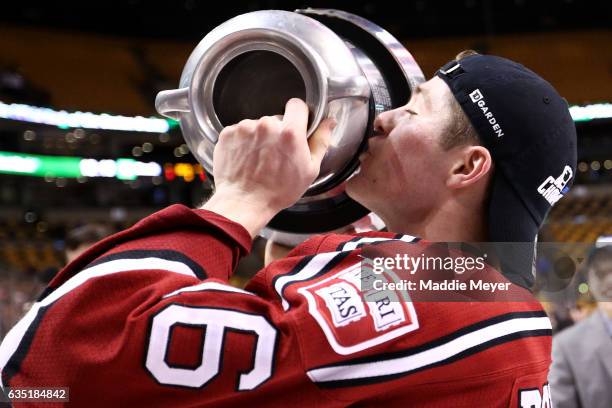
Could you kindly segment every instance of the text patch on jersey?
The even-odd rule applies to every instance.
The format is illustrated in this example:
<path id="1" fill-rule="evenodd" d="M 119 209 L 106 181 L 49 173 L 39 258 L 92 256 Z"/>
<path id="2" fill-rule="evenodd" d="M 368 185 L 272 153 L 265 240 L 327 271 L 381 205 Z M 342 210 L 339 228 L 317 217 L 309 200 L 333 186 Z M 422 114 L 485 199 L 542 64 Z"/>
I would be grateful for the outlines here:
<path id="1" fill-rule="evenodd" d="M 313 284 L 299 288 L 298 292 L 306 298 L 309 312 L 321 327 L 330 345 L 336 353 L 344 355 L 355 353 L 393 339 L 415 330 L 419 327 L 414 307 L 407 293 L 403 291 L 383 291 L 364 287 L 372 270 L 358 263 Z M 389 274 L 386 279 L 396 280 Z"/>
<path id="2" fill-rule="evenodd" d="M 337 327 L 344 326 L 353 321 L 356 321 L 367 315 L 360 295 L 356 289 L 348 282 L 339 282 L 318 290 L 315 293 L 324 300 L 331 314 L 333 325 Z"/>

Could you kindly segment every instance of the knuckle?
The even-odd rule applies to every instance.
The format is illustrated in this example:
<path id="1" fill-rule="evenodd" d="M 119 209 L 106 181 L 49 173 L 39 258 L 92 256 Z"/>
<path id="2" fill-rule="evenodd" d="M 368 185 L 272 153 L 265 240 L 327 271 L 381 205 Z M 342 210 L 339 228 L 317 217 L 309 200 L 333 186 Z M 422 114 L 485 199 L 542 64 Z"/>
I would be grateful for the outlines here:
<path id="1" fill-rule="evenodd" d="M 297 133 L 294 128 L 289 127 L 285 127 L 281 132 L 281 138 L 290 140 L 294 140 L 298 137 Z"/>
<path id="2" fill-rule="evenodd" d="M 249 131 L 253 126 L 253 122 L 255 121 L 248 119 L 243 119 L 237 124 L 238 128 L 242 131 Z"/>
<path id="3" fill-rule="evenodd" d="M 219 138 L 223 138 L 233 133 L 235 129 L 234 125 L 230 125 L 232 126 L 227 126 L 223 128 L 219 135 Z"/>
<path id="4" fill-rule="evenodd" d="M 257 121 L 256 130 L 260 133 L 265 133 L 270 132 L 273 128 L 273 123 L 270 117 L 263 117 Z"/>

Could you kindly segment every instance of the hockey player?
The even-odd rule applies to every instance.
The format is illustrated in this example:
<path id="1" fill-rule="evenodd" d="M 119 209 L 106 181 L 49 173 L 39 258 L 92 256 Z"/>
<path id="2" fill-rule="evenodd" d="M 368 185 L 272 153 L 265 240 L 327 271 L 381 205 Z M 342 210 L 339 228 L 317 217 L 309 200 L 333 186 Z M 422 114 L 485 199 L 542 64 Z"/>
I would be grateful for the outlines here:
<path id="1" fill-rule="evenodd" d="M 382 217 L 390 232 L 316 235 L 259 272 L 243 291 L 227 284 L 237 261 L 250 250 L 251 241 L 275 214 L 297 201 L 317 175 L 334 124 L 326 120 L 310 139 L 306 139 L 308 109 L 301 100 L 289 100 L 284 116 L 242 121 L 223 130 L 214 154 L 215 194 L 200 210 L 173 205 L 98 243 L 59 273 L 29 312 L 0 345 L 1 386 L 18 390 L 27 387 L 69 387 L 70 402 L 76 406 L 342 407 L 346 406 L 459 407 L 551 407 L 547 375 L 550 363 L 551 323 L 527 288 L 533 281 L 531 269 L 502 268 L 504 275 L 487 262 L 478 275 L 497 284 L 510 284 L 509 301 L 415 301 L 403 289 L 375 290 L 363 285 L 370 275 L 363 260 L 398 255 L 420 256 L 437 241 L 524 241 L 532 243 L 549 208 L 567 189 L 576 164 L 576 134 L 566 103 L 546 81 L 519 64 L 494 56 L 470 55 L 448 63 L 415 91 L 407 105 L 380 115 L 375 122 L 378 133 L 361 159 L 361 172 L 348 183 L 349 194 Z M 396 270 L 374 276 L 389 281 Z"/>

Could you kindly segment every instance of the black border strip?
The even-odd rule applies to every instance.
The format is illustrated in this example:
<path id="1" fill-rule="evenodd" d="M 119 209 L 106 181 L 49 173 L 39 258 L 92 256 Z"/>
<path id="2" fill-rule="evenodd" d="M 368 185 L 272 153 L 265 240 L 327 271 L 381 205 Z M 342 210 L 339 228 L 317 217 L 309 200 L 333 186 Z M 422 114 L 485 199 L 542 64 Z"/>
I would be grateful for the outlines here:
<path id="1" fill-rule="evenodd" d="M 178 262 L 185 264 L 194 272 L 199 279 L 203 280 L 207 278 L 207 274 L 202 267 L 190 258 L 179 252 L 171 250 L 129 250 L 101 257 L 89 264 L 79 272 L 77 274 L 88 268 L 102 264 L 113 260 L 130 259 L 137 259 L 151 257 L 155 257 Z M 40 307 L 35 318 L 29 326 L 12 356 L 8 360 L 6 365 L 2 371 L 2 383 L 7 386 L 13 377 L 18 373 L 23 362 L 27 355 L 33 341 L 36 332 L 49 308 L 53 306 L 56 302 L 54 302 L 46 306 Z M 38 301 L 42 300 L 61 286 L 53 288 L 47 287 L 39 297 Z"/>
<path id="2" fill-rule="evenodd" d="M 338 253 L 333 257 L 314 275 L 308 278 L 300 280 L 290 281 L 280 288 L 280 293 L 276 290 L 275 283 L 279 277 L 278 275 L 272 280 L 272 285 L 277 294 L 282 301 L 284 298 L 284 293 L 287 287 L 294 284 L 304 282 L 308 282 L 315 279 L 328 272 L 340 263 L 352 253 L 352 251 L 344 251 Z M 308 263 L 317 256 L 323 255 L 328 253 L 321 253 L 313 256 L 305 257 L 293 268 L 291 272 L 283 276 L 295 275 L 305 268 Z M 307 260 L 307 263 L 302 261 Z"/>
<path id="3" fill-rule="evenodd" d="M 336 248 L 337 253 L 338 252 L 343 251 L 344 246 L 349 243 L 357 241 L 363 238 L 362 236 L 355 236 L 349 240 L 341 242 Z"/>
<path id="4" fill-rule="evenodd" d="M 28 354 L 30 348 L 33 342 L 35 334 L 49 308 L 55 304 L 54 302 L 47 306 L 39 308 L 35 317 L 31 324 L 29 326 L 12 356 L 10 357 L 2 371 L 2 381 L 5 388 L 10 386 L 9 384 L 12 379 L 19 371 L 23 362 Z"/>
<path id="5" fill-rule="evenodd" d="M 179 262 L 187 265 L 195 274 L 201 280 L 207 279 L 208 276 L 203 267 L 184 254 L 180 252 L 172 250 L 127 250 L 100 257 L 86 266 L 83 270 L 89 268 L 111 261 L 125 259 L 137 259 L 153 257 L 159 258 L 171 261 Z"/>
<path id="6" fill-rule="evenodd" d="M 405 241 L 398 238 L 389 239 L 384 241 L 369 242 L 359 243 L 355 249 L 359 249 L 363 248 L 367 246 L 373 246 L 382 245 L 386 243 L 396 243 L 398 242 L 408 244 L 412 244 L 417 243 L 421 239 L 414 236 L 412 241 Z M 401 239 L 404 235 L 400 234 L 399 234 Z"/>
<path id="7" fill-rule="evenodd" d="M 337 367 L 342 367 L 367 363 L 379 362 L 389 360 L 406 357 L 437 347 L 456 339 L 464 335 L 487 327 L 502 322 L 519 318 L 548 317 L 544 311 L 527 311 L 523 312 L 512 312 L 492 317 L 461 328 L 453 332 L 424 344 L 407 349 L 395 352 L 383 353 L 375 355 L 358 358 L 340 363 L 336 363 L 312 368 L 307 371 L 324 368 Z"/>
<path id="8" fill-rule="evenodd" d="M 502 336 L 480 344 L 456 354 L 444 360 L 411 370 L 399 373 L 373 377 L 368 377 L 353 379 L 328 381 L 324 382 L 316 382 L 314 383 L 323 388 L 335 388 L 364 385 L 378 383 L 392 380 L 433 368 L 449 364 L 478 353 L 498 345 L 523 338 L 531 337 L 552 336 L 552 330 L 548 329 L 523 331 Z"/>
<path id="9" fill-rule="evenodd" d="M 276 283 L 280 278 L 296 274 L 304 268 L 316 255 L 308 255 L 310 256 L 305 256 L 288 272 L 284 274 L 278 274 L 274 276 L 271 282 L 272 287 L 276 292 Z M 282 299 L 281 293 L 277 292 L 280 299 Z M 284 287 L 280 289 L 282 293 Z"/>

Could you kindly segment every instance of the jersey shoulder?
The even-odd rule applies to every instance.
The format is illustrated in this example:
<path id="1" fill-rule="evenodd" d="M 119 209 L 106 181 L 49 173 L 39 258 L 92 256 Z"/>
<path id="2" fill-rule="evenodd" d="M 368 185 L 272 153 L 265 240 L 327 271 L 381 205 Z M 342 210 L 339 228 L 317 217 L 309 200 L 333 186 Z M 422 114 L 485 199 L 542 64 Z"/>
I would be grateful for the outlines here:
<path id="1" fill-rule="evenodd" d="M 266 274 L 259 287 L 280 304 L 284 313 L 293 317 L 301 346 L 303 363 L 311 380 L 323 387 L 339 387 L 381 383 L 398 379 L 415 384 L 436 381 L 458 381 L 462 376 L 471 377 L 491 375 L 534 363 L 546 367 L 549 362 L 551 325 L 539 303 L 527 291 L 521 290 L 520 301 L 510 302 L 465 300 L 461 301 L 445 301 L 441 299 L 420 302 L 405 286 L 381 290 L 367 284 L 374 277 L 366 258 L 374 254 L 390 255 L 403 250 L 406 254 L 416 255 L 430 247 L 427 242 L 387 233 L 351 236 L 332 235 L 317 239 L 318 251 L 310 247 L 307 255 L 295 255 L 271 264 L 264 270 Z"/>

